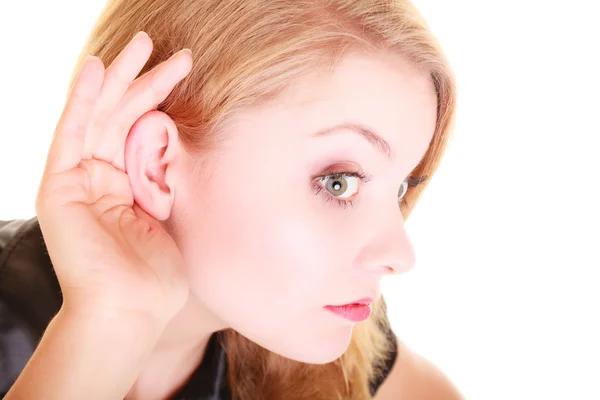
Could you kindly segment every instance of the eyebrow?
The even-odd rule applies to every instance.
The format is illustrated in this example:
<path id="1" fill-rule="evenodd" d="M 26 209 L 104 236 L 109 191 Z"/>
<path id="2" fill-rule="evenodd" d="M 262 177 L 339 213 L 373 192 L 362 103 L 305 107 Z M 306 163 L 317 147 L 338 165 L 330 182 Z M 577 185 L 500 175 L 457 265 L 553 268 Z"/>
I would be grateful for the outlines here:
<path id="1" fill-rule="evenodd" d="M 335 133 L 340 130 L 350 130 L 362 136 L 366 139 L 388 158 L 393 159 L 392 155 L 391 148 L 388 142 L 372 130 L 363 125 L 357 123 L 347 122 L 319 130 L 312 136 L 315 137 L 324 136 Z"/>
<path id="2" fill-rule="evenodd" d="M 381 136 L 365 126 L 358 123 L 347 122 L 330 127 L 322 129 L 313 134 L 313 137 L 323 136 L 336 133 L 337 131 L 344 130 L 350 130 L 364 137 L 390 159 L 393 159 L 391 148 L 388 142 L 384 140 Z M 409 187 L 416 187 L 429 179 L 429 176 L 410 176 L 407 178 Z"/>

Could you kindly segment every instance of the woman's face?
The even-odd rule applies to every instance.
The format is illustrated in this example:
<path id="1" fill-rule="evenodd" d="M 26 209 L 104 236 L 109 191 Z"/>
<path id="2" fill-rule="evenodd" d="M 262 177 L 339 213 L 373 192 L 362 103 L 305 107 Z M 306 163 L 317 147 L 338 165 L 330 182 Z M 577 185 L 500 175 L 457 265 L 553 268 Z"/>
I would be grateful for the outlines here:
<path id="1" fill-rule="evenodd" d="M 186 262 L 193 296 L 225 326 L 231 327 L 259 345 L 289 358 L 312 363 L 325 363 L 338 358 L 349 345 L 354 322 L 332 312 L 325 306 L 350 304 L 362 298 L 378 298 L 381 279 L 388 274 L 405 272 L 415 265 L 415 254 L 406 233 L 398 202 L 401 185 L 425 154 L 435 129 L 437 99 L 431 78 L 398 56 L 365 57 L 354 54 L 346 57 L 332 75 L 320 72 L 302 80 L 282 97 L 267 106 L 245 110 L 226 128 L 227 141 L 206 171 L 194 172 L 192 162 L 177 181 L 172 217 L 174 233 Z M 366 128 L 381 139 L 361 134 Z M 385 149 L 384 140 L 389 146 L 389 155 Z"/>

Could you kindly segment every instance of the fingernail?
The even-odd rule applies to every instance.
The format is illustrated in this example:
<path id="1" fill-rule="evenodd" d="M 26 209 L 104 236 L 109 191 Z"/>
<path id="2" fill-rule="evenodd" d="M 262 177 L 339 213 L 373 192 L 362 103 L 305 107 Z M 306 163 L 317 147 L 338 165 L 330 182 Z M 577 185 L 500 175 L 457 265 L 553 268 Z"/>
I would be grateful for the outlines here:
<path id="1" fill-rule="evenodd" d="M 88 54 L 84 60 L 82 64 L 82 68 L 86 65 L 93 59 L 97 59 L 98 57 L 91 54 Z"/>
<path id="2" fill-rule="evenodd" d="M 171 59 L 182 53 L 189 53 L 191 56 L 192 52 L 190 49 L 186 48 L 183 49 L 178 51 L 172 54 L 169 58 L 170 59 Z"/>
<path id="3" fill-rule="evenodd" d="M 134 35 L 134 39 L 139 37 L 142 36 L 150 36 L 144 31 L 140 31 L 138 32 Z"/>

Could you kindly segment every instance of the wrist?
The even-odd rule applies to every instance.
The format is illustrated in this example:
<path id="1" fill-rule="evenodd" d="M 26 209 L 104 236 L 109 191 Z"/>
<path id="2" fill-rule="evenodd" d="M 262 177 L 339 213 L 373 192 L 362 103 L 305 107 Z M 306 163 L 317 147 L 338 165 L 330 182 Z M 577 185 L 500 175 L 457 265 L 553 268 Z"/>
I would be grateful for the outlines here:
<path id="1" fill-rule="evenodd" d="M 92 398 L 101 399 L 124 398 L 153 350 L 162 331 L 153 321 L 136 313 L 132 315 L 117 313 L 98 313 L 84 312 L 63 306 L 50 322 L 35 351 L 6 398 L 42 398 L 51 400 Z"/>
<path id="2" fill-rule="evenodd" d="M 52 321 L 56 324 L 62 326 L 66 329 L 70 329 L 79 330 L 86 334 L 108 338 L 115 340 L 114 344 L 122 343 L 126 345 L 134 341 L 141 345 L 153 346 L 166 326 L 166 321 L 162 321 L 150 315 L 138 312 L 117 311 L 109 310 L 101 310 L 97 311 L 90 309 L 75 308 L 63 303 L 61 308 Z"/>

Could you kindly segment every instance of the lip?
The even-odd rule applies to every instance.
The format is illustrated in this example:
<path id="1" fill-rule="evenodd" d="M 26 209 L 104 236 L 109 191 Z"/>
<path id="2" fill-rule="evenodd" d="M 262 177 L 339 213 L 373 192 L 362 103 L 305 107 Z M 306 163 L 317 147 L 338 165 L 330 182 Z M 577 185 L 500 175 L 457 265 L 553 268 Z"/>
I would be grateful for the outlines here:
<path id="1" fill-rule="evenodd" d="M 336 306 L 334 305 L 325 306 L 324 308 L 329 311 L 335 314 L 353 322 L 361 322 L 366 320 L 370 317 L 372 310 L 371 304 L 374 300 L 371 298 L 362 298 L 351 303 Z"/>
<path id="2" fill-rule="evenodd" d="M 374 300 L 375 299 L 367 297 L 347 304 L 371 304 Z"/>
<path id="3" fill-rule="evenodd" d="M 352 305 L 366 305 L 370 304 L 374 302 L 374 298 L 368 297 L 366 297 L 349 303 L 338 305 L 329 305 L 332 307 L 340 307 Z"/>
<path id="4" fill-rule="evenodd" d="M 327 310 L 335 314 L 353 322 L 361 322 L 366 320 L 370 317 L 372 309 L 370 303 L 366 304 L 349 304 L 341 306 L 329 306 L 323 307 Z"/>

